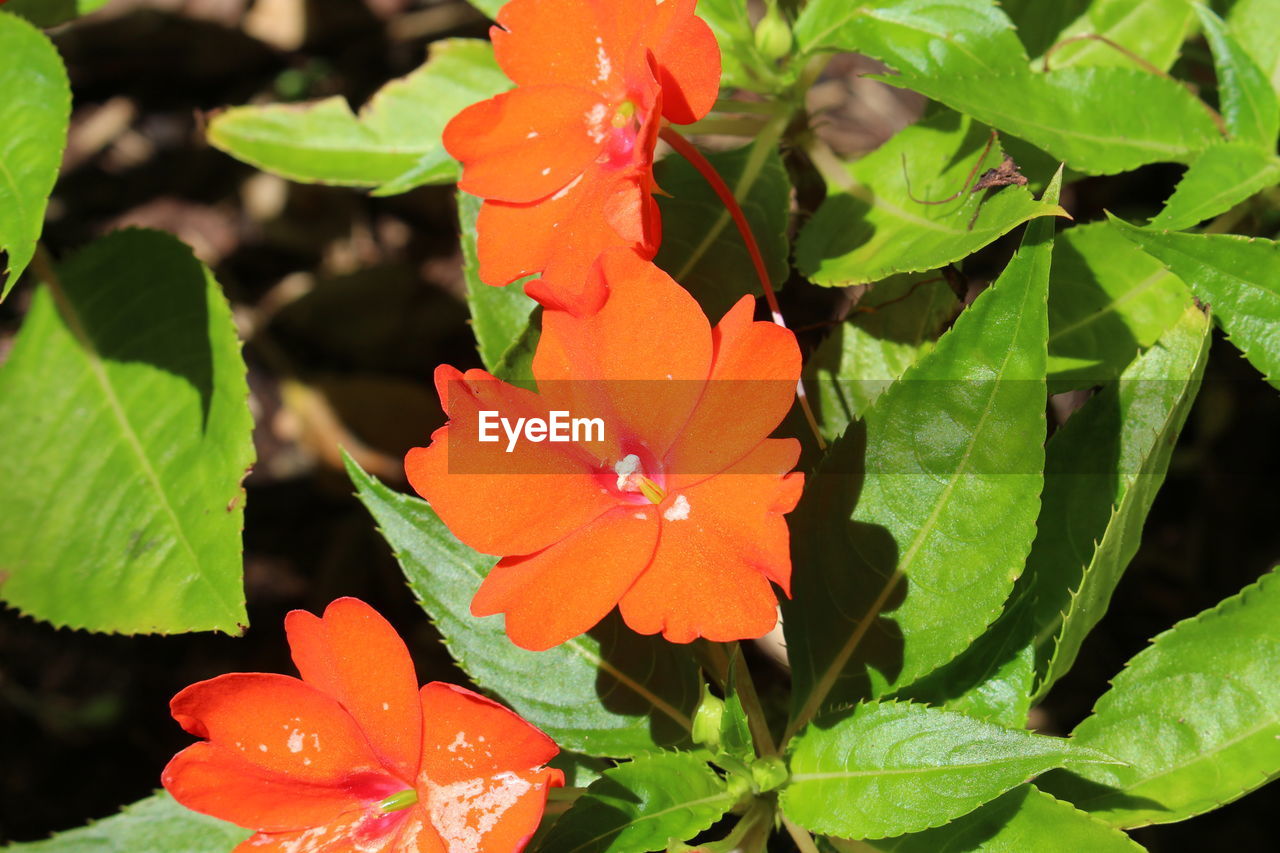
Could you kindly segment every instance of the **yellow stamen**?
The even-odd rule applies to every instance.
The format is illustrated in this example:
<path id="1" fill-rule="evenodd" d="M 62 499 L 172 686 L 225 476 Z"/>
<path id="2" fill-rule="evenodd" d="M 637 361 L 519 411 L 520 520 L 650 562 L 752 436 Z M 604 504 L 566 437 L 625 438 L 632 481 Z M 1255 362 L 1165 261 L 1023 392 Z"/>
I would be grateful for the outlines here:
<path id="1" fill-rule="evenodd" d="M 391 795 L 379 802 L 378 807 L 383 813 L 389 813 L 404 809 L 414 805 L 418 802 L 418 794 L 416 789 L 410 788 Z"/>
<path id="2" fill-rule="evenodd" d="M 631 101 L 625 101 L 618 107 L 613 116 L 612 123 L 615 128 L 622 128 L 629 122 L 636 112 L 636 107 Z"/>
<path id="3" fill-rule="evenodd" d="M 650 501 L 654 505 L 660 504 L 666 497 L 665 491 L 650 479 L 642 476 L 639 479 L 639 488 L 644 497 Z"/>

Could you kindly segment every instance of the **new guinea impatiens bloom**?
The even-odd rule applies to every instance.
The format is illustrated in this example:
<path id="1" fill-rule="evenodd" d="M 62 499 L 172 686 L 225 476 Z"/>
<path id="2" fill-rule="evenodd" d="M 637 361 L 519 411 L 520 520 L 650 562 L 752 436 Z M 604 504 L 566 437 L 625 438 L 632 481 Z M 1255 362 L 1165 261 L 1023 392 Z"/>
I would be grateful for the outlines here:
<path id="1" fill-rule="evenodd" d="M 684 643 L 701 636 L 716 642 L 759 637 L 775 626 L 777 601 L 771 582 L 788 591 L 791 567 L 785 518 L 800 496 L 803 474 L 791 473 L 800 452 L 797 440 L 768 438 L 791 407 L 802 362 L 794 335 L 780 326 L 753 320 L 754 298 L 744 296 L 713 329 L 694 298 L 657 267 L 625 249 L 603 254 L 592 273 L 607 298 L 596 314 L 581 317 L 564 310 L 547 310 L 533 364 L 538 394 L 509 385 L 480 370 L 436 369 L 435 381 L 450 422 L 433 434 L 430 447 L 412 449 L 405 460 L 409 481 L 460 540 L 481 552 L 503 556 L 472 599 L 473 615 L 505 614 L 509 638 L 526 649 L 544 650 L 588 630 L 617 605 L 631 629 Z M 554 410 L 603 422 L 603 440 L 572 441 L 479 441 L 482 411 L 509 419 L 547 418 Z"/>
<path id="2" fill-rule="evenodd" d="M 517 88 L 463 110 L 446 126 L 443 137 L 445 148 L 464 165 L 459 188 L 484 199 L 477 223 L 478 274 L 485 283 L 501 286 L 539 271 L 542 278 L 528 285 L 527 293 L 545 304 L 589 314 L 604 296 L 583 286 L 595 258 L 609 247 L 626 246 L 652 259 L 660 238 L 660 218 L 653 197 L 652 161 L 660 121 L 688 124 L 706 115 L 717 97 L 721 67 L 715 34 L 694 14 L 695 0 L 512 0 L 501 8 L 491 32 L 496 60 Z"/>
<path id="3" fill-rule="evenodd" d="M 302 610 L 289 613 L 285 625 L 293 659 L 302 677 L 260 673 L 234 673 L 193 684 L 171 700 L 172 715 L 188 732 L 204 739 L 176 755 L 162 773 L 163 786 L 184 806 L 256 830 L 234 853 L 508 853 L 521 851 L 540 822 L 549 788 L 564 784 L 561 771 L 542 766 L 559 752 L 552 740 L 503 706 L 462 687 L 434 681 L 419 689 L 414 667 L 403 641 L 381 616 L 361 600 L 342 597 L 328 606 L 322 619 Z"/>

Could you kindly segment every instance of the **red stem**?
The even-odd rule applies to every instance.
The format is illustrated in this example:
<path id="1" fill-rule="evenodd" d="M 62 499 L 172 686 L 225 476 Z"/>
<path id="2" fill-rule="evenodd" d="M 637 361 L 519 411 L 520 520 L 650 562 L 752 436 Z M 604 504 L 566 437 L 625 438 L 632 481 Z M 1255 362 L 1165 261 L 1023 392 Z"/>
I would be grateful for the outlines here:
<path id="1" fill-rule="evenodd" d="M 693 166 L 709 184 L 726 208 L 734 222 L 744 242 L 763 289 L 765 298 L 775 323 L 782 328 L 787 328 L 761 252 L 748 222 L 734 194 L 714 167 L 693 144 L 669 126 L 664 126 L 660 131 L 660 137 Z M 825 450 L 827 446 L 808 401 L 802 378 L 797 383 L 796 393 L 806 420 L 817 441 L 819 448 Z"/>
<path id="2" fill-rule="evenodd" d="M 693 166 L 710 185 L 727 209 L 741 235 L 761 283 L 767 303 L 778 325 L 785 326 L 766 265 L 748 222 L 734 194 L 714 167 L 695 146 L 668 125 L 660 130 L 660 137 Z"/>

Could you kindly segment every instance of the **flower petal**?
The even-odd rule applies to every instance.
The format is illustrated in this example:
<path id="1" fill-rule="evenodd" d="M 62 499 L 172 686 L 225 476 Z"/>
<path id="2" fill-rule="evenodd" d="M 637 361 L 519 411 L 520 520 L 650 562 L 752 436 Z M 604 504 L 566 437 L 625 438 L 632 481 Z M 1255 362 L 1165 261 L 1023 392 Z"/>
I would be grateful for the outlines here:
<path id="1" fill-rule="evenodd" d="M 544 813 L 548 791 L 563 784 L 563 775 L 559 770 L 546 768 L 521 772 L 505 771 L 490 777 L 467 780 L 429 789 L 427 803 L 432 829 L 443 842 L 448 853 L 474 853 L 481 851 L 521 853 L 537 829 Z M 405 850 L 415 849 L 406 845 Z"/>
<path id="2" fill-rule="evenodd" d="M 662 458 L 688 419 L 712 366 L 712 338 L 709 323 L 695 299 L 660 269 L 628 250 L 611 250 L 600 257 L 594 270 L 607 290 L 607 300 L 595 315 L 577 317 L 565 311 L 544 311 L 542 335 L 532 368 L 538 383 L 571 380 L 586 394 L 597 398 L 586 408 L 613 414 L 606 416 L 606 431 L 620 436 L 623 442 L 643 445 L 654 457 Z"/>
<path id="3" fill-rule="evenodd" d="M 188 686 L 171 700 L 172 715 L 187 731 L 265 771 L 284 774 L 302 782 L 326 785 L 340 784 L 360 774 L 385 775 L 385 771 L 353 718 L 336 700 L 303 681 L 285 675 L 256 673 L 231 673 Z"/>
<path id="4" fill-rule="evenodd" d="M 349 812 L 332 821 L 289 832 L 259 832 L 240 844 L 232 853 L 395 853 L 412 850 L 416 853 L 449 853 L 438 837 L 421 839 L 416 847 L 408 847 L 407 838 L 417 839 L 426 820 L 425 810 L 419 807 L 384 815 L 368 810 Z"/>
<path id="5" fill-rule="evenodd" d="M 559 753 L 559 749 L 549 737 L 504 706 L 466 688 L 442 682 L 430 682 L 420 690 L 424 718 L 423 753 L 420 777 L 435 786 L 444 786 L 477 778 L 512 772 L 524 773 L 540 767 Z"/>
<path id="6" fill-rule="evenodd" d="M 557 84 L 575 85 L 601 92 L 622 92 L 625 56 L 620 54 L 605 23 L 611 12 L 624 17 L 623 9 L 602 10 L 600 4 L 591 0 L 510 0 L 498 12 L 497 25 L 490 30 L 497 63 L 513 81 L 522 86 Z"/>
<path id="7" fill-rule="evenodd" d="M 506 613 L 505 629 L 515 645 L 537 652 L 558 645 L 590 629 L 612 609 L 651 559 L 658 535 L 657 512 L 653 507 L 625 506 L 609 512 L 553 546 L 530 556 L 505 558 L 497 564 L 483 582 L 470 607 L 476 617 Z"/>
<path id="8" fill-rule="evenodd" d="M 502 382 L 482 371 L 473 370 L 463 374 L 446 365 L 436 370 L 436 384 L 451 423 L 433 433 L 431 447 L 410 450 L 405 463 L 409 482 L 430 504 L 456 537 L 481 552 L 501 555 L 534 553 L 552 544 L 612 508 L 614 501 L 595 477 L 595 465 L 580 444 L 518 441 L 510 454 L 506 435 L 491 443 L 478 441 L 479 411 L 495 411 L 515 424 L 517 417 L 547 417 L 547 405 L 534 394 Z"/>
<path id="9" fill-rule="evenodd" d="M 181 751 L 169 762 L 162 774 L 162 784 L 174 799 L 191 809 L 249 828 L 275 832 L 299 830 L 332 822 L 341 816 L 364 808 L 365 797 L 375 789 L 362 787 L 359 780 L 329 784 L 312 784 L 283 773 L 270 772 L 248 762 L 224 748 L 201 741 Z"/>
<path id="10" fill-rule="evenodd" d="M 790 576 L 789 535 L 783 515 L 795 506 L 803 482 L 801 474 L 780 475 L 795 465 L 800 445 L 793 439 L 769 439 L 727 473 L 712 477 L 687 489 L 671 492 L 660 507 L 663 517 L 658 548 L 653 561 L 620 602 L 621 615 L 631 628 L 644 635 L 660 632 L 671 642 L 689 642 L 700 636 L 717 642 L 761 637 L 776 625 L 776 597 L 768 581 L 772 579 L 787 589 Z"/>
<path id="11" fill-rule="evenodd" d="M 464 164 L 459 188 L 474 195 L 510 202 L 529 202 L 549 196 L 573 181 L 599 155 L 611 127 L 612 111 L 596 92 L 567 86 L 538 86 L 515 89 L 468 107 L 449 122 L 442 137 L 447 151 Z"/>
<path id="12" fill-rule="evenodd" d="M 687 124 L 700 120 L 709 112 L 719 93 L 721 74 L 721 56 L 715 35 L 705 22 L 694 15 L 695 0 L 669 0 L 657 6 L 657 13 L 650 23 L 646 41 L 653 54 L 663 94 L 663 115 L 674 124 Z"/>
<path id="13" fill-rule="evenodd" d="M 694 413 L 666 458 L 666 470 L 677 479 L 670 484 L 673 489 L 728 469 L 757 447 L 782 421 L 793 404 L 802 361 L 794 333 L 773 323 L 753 321 L 755 299 L 743 296 L 713 330 L 715 353 L 709 381 Z"/>
<path id="14" fill-rule="evenodd" d="M 544 305 L 582 314 L 594 312 L 604 300 L 604 291 L 589 276 L 592 265 L 602 252 L 612 248 L 630 248 L 649 259 L 655 254 L 660 237 L 660 216 L 655 202 L 646 188 L 645 170 L 619 170 L 596 164 L 588 168 L 580 178 L 547 198 L 523 206 L 490 201 L 483 204 L 477 223 L 477 252 L 481 280 L 498 286 L 541 271 L 542 278 L 527 285 L 526 292 Z"/>
<path id="15" fill-rule="evenodd" d="M 328 605 L 322 619 L 300 609 L 289 613 L 284 622 L 293 658 L 304 681 L 338 700 L 353 717 L 383 764 L 409 785 L 416 778 L 421 748 L 421 709 L 414 666 L 404 642 L 388 622 L 370 606 L 355 598 L 341 598 Z"/>

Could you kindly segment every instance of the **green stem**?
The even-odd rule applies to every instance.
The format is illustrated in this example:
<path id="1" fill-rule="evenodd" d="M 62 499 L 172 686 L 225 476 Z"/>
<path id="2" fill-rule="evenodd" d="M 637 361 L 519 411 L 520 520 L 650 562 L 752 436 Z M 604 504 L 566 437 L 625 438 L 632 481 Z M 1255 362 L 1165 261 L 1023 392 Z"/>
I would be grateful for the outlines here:
<path id="1" fill-rule="evenodd" d="M 819 853 L 819 850 L 811 835 L 804 829 L 795 824 L 784 814 L 782 817 L 782 822 L 784 827 L 801 853 Z"/>
<path id="2" fill-rule="evenodd" d="M 720 654 L 725 656 L 729 662 L 738 659 L 737 678 L 733 686 L 737 693 L 742 704 L 760 757 L 772 757 L 778 755 L 777 745 L 772 735 L 750 671 L 738 643 L 727 644 L 727 654 L 724 646 L 720 650 Z M 726 664 L 726 677 L 730 667 Z"/>

